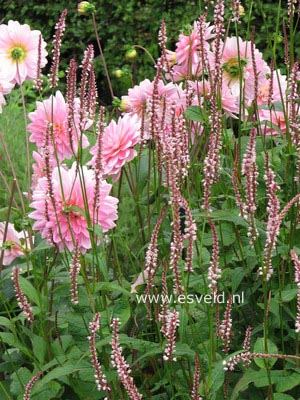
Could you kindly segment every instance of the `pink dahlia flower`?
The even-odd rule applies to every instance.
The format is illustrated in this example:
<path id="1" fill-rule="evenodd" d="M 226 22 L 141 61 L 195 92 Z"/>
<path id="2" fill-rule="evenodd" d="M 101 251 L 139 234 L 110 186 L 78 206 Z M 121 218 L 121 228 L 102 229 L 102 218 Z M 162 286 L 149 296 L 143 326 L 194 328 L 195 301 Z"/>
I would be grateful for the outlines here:
<path id="1" fill-rule="evenodd" d="M 150 136 L 149 128 L 150 120 L 150 116 L 152 112 L 152 106 L 151 101 L 153 97 L 154 82 L 147 79 L 128 91 L 128 95 L 122 97 L 121 109 L 125 112 L 129 112 L 131 116 L 136 115 L 141 118 L 143 110 L 144 112 L 144 124 L 143 139 L 148 140 Z M 166 99 L 166 121 L 170 123 L 171 110 L 175 109 L 177 116 L 186 106 L 186 94 L 182 88 L 182 84 L 175 84 L 170 82 L 166 85 L 161 79 L 158 83 L 157 91 L 158 97 L 158 104 L 156 104 L 156 111 L 160 117 L 163 111 L 163 99 Z"/>
<path id="2" fill-rule="evenodd" d="M 281 75 L 280 70 L 274 71 L 273 78 L 273 88 L 271 102 L 280 102 L 286 98 L 287 81 L 285 75 Z M 258 88 L 258 93 L 257 104 L 260 105 L 267 104 L 270 96 L 269 94 L 270 90 L 270 75 L 261 82 Z"/>
<path id="3" fill-rule="evenodd" d="M 26 80 L 32 79 L 36 78 L 37 70 L 39 39 L 41 32 L 37 30 L 31 31 L 29 25 L 25 24 L 21 26 L 19 22 L 10 20 L 7 25 L 4 24 L 0 25 L 0 59 L 1 73 L 4 74 L 6 79 L 11 82 L 20 84 Z M 46 66 L 47 61 L 46 57 L 47 53 L 45 49 L 46 43 L 42 39 L 40 65 L 42 67 Z"/>
<path id="4" fill-rule="evenodd" d="M 60 162 L 65 159 L 70 159 L 78 150 L 78 144 L 81 138 L 82 149 L 88 147 L 89 143 L 87 138 L 83 133 L 80 139 L 79 124 L 79 98 L 76 102 L 75 107 L 74 120 L 76 128 L 73 125 L 71 139 L 69 135 L 67 119 L 68 107 L 61 92 L 57 91 L 55 95 L 42 102 L 37 102 L 37 110 L 28 114 L 31 122 L 28 126 L 28 130 L 31 132 L 30 141 L 36 144 L 40 153 L 44 145 L 45 137 L 45 133 L 49 124 L 53 127 L 53 133 L 55 144 L 55 149 Z M 92 121 L 87 120 L 84 127 L 84 130 L 88 129 L 91 125 Z M 52 135 L 50 138 L 50 147 L 53 154 L 54 150 Z"/>
<path id="5" fill-rule="evenodd" d="M 176 45 L 176 50 L 175 52 L 177 65 L 173 67 L 173 72 L 172 76 L 175 81 L 183 79 L 187 77 L 195 76 L 199 76 L 202 70 L 202 58 L 200 54 L 200 39 L 198 23 L 195 20 L 193 29 L 189 35 L 183 33 L 179 35 L 179 39 Z M 208 22 L 204 30 L 203 43 L 204 48 L 208 54 L 210 46 L 208 40 L 214 37 L 212 33 L 214 26 L 209 26 Z"/>
<path id="6" fill-rule="evenodd" d="M 242 79 L 243 89 L 245 93 L 245 101 L 248 102 L 254 100 L 254 91 L 255 79 L 251 51 L 251 42 L 242 41 L 241 38 L 232 37 L 226 39 L 223 50 L 222 58 L 221 60 L 223 72 L 223 83 L 228 86 L 234 96 L 240 96 L 240 67 L 242 71 Z M 256 66 L 258 75 L 258 86 L 265 79 L 266 75 L 269 71 L 269 67 L 262 57 L 262 53 L 255 48 L 254 50 Z M 240 65 L 238 64 L 240 59 Z"/>
<path id="7" fill-rule="evenodd" d="M 281 130 L 282 134 L 286 132 L 286 120 L 284 112 L 272 109 L 271 111 L 269 110 L 265 110 L 261 109 L 260 111 L 259 109 L 259 117 L 261 122 L 263 134 L 268 135 L 279 135 Z"/>
<path id="8" fill-rule="evenodd" d="M 39 231 L 43 238 L 51 239 L 58 246 L 60 250 L 67 248 L 72 252 L 77 242 L 81 253 L 91 248 L 90 236 L 89 234 L 87 220 L 85 216 L 85 204 L 84 197 L 86 196 L 87 204 L 91 220 L 93 224 L 99 224 L 105 232 L 115 227 L 114 221 L 118 218 L 117 211 L 118 199 L 109 195 L 112 186 L 105 181 L 102 181 L 100 187 L 100 206 L 94 210 L 95 186 L 94 171 L 83 166 L 80 172 L 74 162 L 70 170 L 60 168 L 61 180 L 63 188 L 61 186 L 58 167 L 54 168 L 52 174 L 52 185 L 55 202 L 55 209 L 51 200 L 48 194 L 48 183 L 45 177 L 39 179 L 35 190 L 33 193 L 33 201 L 31 207 L 35 210 L 28 215 L 36 221 L 33 226 L 33 229 Z M 83 196 L 80 177 L 81 175 L 85 185 L 85 196 Z M 45 208 L 46 203 L 48 210 Z"/>
<path id="9" fill-rule="evenodd" d="M 222 107 L 226 114 L 227 114 L 233 118 L 237 118 L 238 117 L 234 114 L 238 114 L 239 110 L 238 98 L 232 94 L 229 88 L 225 85 L 222 86 L 221 98 Z M 190 87 L 194 89 L 195 95 L 192 104 L 195 105 L 201 105 L 204 97 L 210 100 L 211 96 L 211 86 L 209 82 L 205 80 L 201 82 L 197 81 L 193 82 L 194 81 L 189 81 Z"/>
<path id="10" fill-rule="evenodd" d="M 0 222 L 0 250 L 1 248 L 5 249 L 3 259 L 3 265 L 10 265 L 13 260 L 25 253 L 26 243 L 24 248 L 22 245 L 20 239 L 23 239 L 25 242 L 25 236 L 23 232 L 18 232 L 14 229 L 14 225 L 9 222 L 8 227 L 6 238 L 4 244 L 3 241 L 5 227 L 5 223 Z M 1 255 L 1 250 L 0 253 Z"/>
<path id="11" fill-rule="evenodd" d="M 286 76 L 281 74 L 279 70 L 274 72 L 273 81 L 273 87 L 271 99 L 271 103 L 274 103 L 270 110 L 268 106 L 270 87 L 270 77 L 265 78 L 260 85 L 258 89 L 258 95 L 257 102 L 260 107 L 258 111 L 260 120 L 262 123 L 263 129 L 263 133 L 268 135 L 272 134 L 277 136 L 279 134 L 278 129 L 283 133 L 287 132 L 286 131 L 286 117 L 282 109 L 282 101 L 287 111 L 288 107 L 286 101 L 286 95 L 287 83 Z"/>
<path id="12" fill-rule="evenodd" d="M 140 125 L 137 117 L 135 116 L 125 115 L 124 117 L 120 117 L 116 123 L 113 119 L 105 129 L 103 135 L 103 141 L 102 154 L 104 166 L 104 177 L 112 176 L 114 181 L 118 179 L 121 170 L 125 163 L 131 161 L 138 154 L 134 148 L 134 147 L 140 140 Z M 90 163 L 91 165 L 95 165 L 97 154 L 97 146 L 94 146 L 91 150 L 91 154 L 94 156 Z"/>
<path id="13" fill-rule="evenodd" d="M 1 76 L 0 78 L 0 114 L 2 111 L 2 106 L 6 104 L 6 102 L 4 96 L 5 95 L 9 93 L 11 93 L 10 92 L 14 86 L 15 85 L 5 80 L 1 79 Z"/>
<path id="14" fill-rule="evenodd" d="M 121 107 L 122 111 L 127 112 L 135 113 L 140 116 L 142 112 L 143 108 L 145 108 L 148 100 L 151 96 L 153 91 L 153 83 L 149 79 L 145 79 L 138 85 L 136 85 L 128 90 L 128 95 L 122 97 Z"/>

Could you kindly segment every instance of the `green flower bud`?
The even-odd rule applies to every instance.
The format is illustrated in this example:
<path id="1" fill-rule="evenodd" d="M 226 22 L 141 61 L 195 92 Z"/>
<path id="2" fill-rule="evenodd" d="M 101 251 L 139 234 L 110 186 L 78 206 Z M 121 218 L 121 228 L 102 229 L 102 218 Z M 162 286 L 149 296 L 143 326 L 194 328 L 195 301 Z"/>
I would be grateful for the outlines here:
<path id="1" fill-rule="evenodd" d="M 113 74 L 115 77 L 119 79 L 120 78 L 124 75 L 123 71 L 120 69 L 118 69 L 114 71 Z"/>
<path id="2" fill-rule="evenodd" d="M 117 97 L 114 97 L 113 102 L 112 100 L 112 104 L 115 108 L 119 108 L 121 103 L 121 99 Z"/>
<path id="3" fill-rule="evenodd" d="M 95 12 L 95 6 L 89 2 L 87 1 L 83 1 L 79 3 L 77 8 L 79 13 L 82 15 L 88 15 Z"/>
<path id="4" fill-rule="evenodd" d="M 126 55 L 125 55 L 127 59 L 134 59 L 137 55 L 137 51 L 133 48 L 129 49 L 126 53 Z"/>

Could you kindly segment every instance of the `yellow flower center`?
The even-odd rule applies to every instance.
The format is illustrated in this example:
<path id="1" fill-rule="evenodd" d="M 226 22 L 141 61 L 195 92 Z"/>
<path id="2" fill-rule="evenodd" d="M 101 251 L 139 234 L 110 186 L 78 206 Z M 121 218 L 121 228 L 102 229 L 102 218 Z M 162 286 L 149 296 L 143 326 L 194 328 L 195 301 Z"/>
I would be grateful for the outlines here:
<path id="1" fill-rule="evenodd" d="M 246 66 L 248 62 L 247 58 L 242 57 L 241 56 L 239 61 L 239 58 L 236 56 L 230 59 L 225 63 L 223 65 L 223 70 L 227 72 L 232 77 L 230 78 L 235 78 L 239 76 L 240 70 L 243 71 L 244 67 Z"/>
<path id="2" fill-rule="evenodd" d="M 10 57 L 15 61 L 16 61 L 20 62 L 24 60 L 26 56 L 26 51 L 24 47 L 20 45 L 15 45 L 10 51 Z"/>

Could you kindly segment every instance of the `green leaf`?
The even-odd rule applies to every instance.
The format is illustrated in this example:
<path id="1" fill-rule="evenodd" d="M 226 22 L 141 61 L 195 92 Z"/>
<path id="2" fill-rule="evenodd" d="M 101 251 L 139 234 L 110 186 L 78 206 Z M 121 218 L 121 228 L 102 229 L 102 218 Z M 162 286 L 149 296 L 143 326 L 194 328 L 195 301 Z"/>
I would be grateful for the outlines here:
<path id="1" fill-rule="evenodd" d="M 28 298 L 30 301 L 37 305 L 41 308 L 40 299 L 40 298 L 37 291 L 36 290 L 33 286 L 27 279 L 20 275 L 19 278 L 21 288 L 24 293 Z"/>
<path id="2" fill-rule="evenodd" d="M 199 106 L 189 106 L 185 112 L 186 119 L 187 118 L 194 121 L 199 122 L 204 122 L 205 120 L 203 115 Z"/>
<path id="3" fill-rule="evenodd" d="M 40 385 L 44 385 L 52 381 L 69 375 L 74 373 L 75 372 L 82 370 L 87 367 L 83 367 L 79 365 L 78 366 L 74 365 L 66 365 L 64 366 L 60 366 L 47 373 L 44 377 L 40 382 Z"/>
<path id="4" fill-rule="evenodd" d="M 280 295 L 279 291 L 275 296 L 274 299 L 279 303 L 281 302 L 286 303 L 284 302 L 289 302 L 294 299 L 296 298 L 297 294 L 297 288 L 293 288 L 295 289 L 283 290 L 281 293 L 281 298 L 280 300 Z"/>
<path id="5" fill-rule="evenodd" d="M 274 365 L 277 360 L 276 358 L 272 358 L 264 360 L 265 359 L 254 358 L 254 360 L 257 366 L 263 369 L 266 369 L 266 362 L 270 369 Z M 265 353 L 264 338 L 258 338 L 254 346 L 254 352 L 257 353 Z M 268 353 L 271 354 L 278 353 L 278 351 L 277 347 L 272 341 L 268 339 L 267 341 L 268 349 Z"/>
<path id="6" fill-rule="evenodd" d="M 3 327 L 4 329 L 4 327 L 12 331 L 16 330 L 15 329 L 14 325 L 13 324 L 8 318 L 4 317 L 1 317 L 0 315 L 0 325 L 1 329 Z"/>
<path id="7" fill-rule="evenodd" d="M 208 386 L 209 390 L 213 393 L 217 392 L 224 382 L 225 376 L 223 361 L 219 361 L 214 364 L 214 368 L 212 374 L 212 376 L 210 382 L 208 382 Z"/>
<path id="8" fill-rule="evenodd" d="M 45 238 L 43 241 L 42 239 L 36 247 L 34 247 L 33 251 L 36 252 L 44 250 L 49 250 L 51 247 L 47 241 Z"/>
<path id="9" fill-rule="evenodd" d="M 18 369 L 17 374 L 15 371 L 11 376 L 11 381 L 10 390 L 13 395 L 17 396 L 21 394 L 24 394 L 24 388 L 33 376 L 33 375 L 27 368 L 23 367 L 22 367 Z"/>
<path id="10" fill-rule="evenodd" d="M 294 397 L 291 396 L 286 394 L 278 393 L 274 393 L 274 400 L 295 400 Z"/>
<path id="11" fill-rule="evenodd" d="M 118 283 L 108 282 L 101 282 L 96 284 L 96 292 L 101 291 L 105 291 L 114 292 L 114 291 L 122 293 L 128 297 L 133 297 L 133 294 L 132 294 L 127 290 L 119 285 Z"/>
<path id="12" fill-rule="evenodd" d="M 14 334 L 5 332 L 0 332 L 0 341 L 2 341 L 6 344 L 13 348 L 17 348 L 18 349 L 25 354 L 30 354 L 26 346 L 25 346 L 16 338 Z"/>
<path id="13" fill-rule="evenodd" d="M 235 293 L 244 277 L 245 277 L 246 272 L 244 268 L 240 267 L 238 267 L 234 269 L 231 276 L 232 284 L 232 292 Z"/>
<path id="14" fill-rule="evenodd" d="M 300 373 L 294 372 L 293 371 L 290 375 L 286 375 L 283 379 L 279 380 L 276 385 L 276 391 L 279 392 L 285 392 L 292 389 L 297 386 L 300 385 Z"/>
<path id="15" fill-rule="evenodd" d="M 119 328 L 121 328 L 128 322 L 131 313 L 130 304 L 128 300 L 125 296 L 122 296 L 122 297 L 118 299 L 113 307 L 112 316 L 114 318 L 119 318 L 121 323 Z"/>
<path id="16" fill-rule="evenodd" d="M 272 110 L 283 112 L 284 110 L 282 102 L 277 101 L 272 103 Z M 262 104 L 264 105 L 259 105 L 258 108 L 264 110 L 270 110 L 270 107 L 266 104 Z"/>
<path id="17" fill-rule="evenodd" d="M 47 345 L 45 340 L 43 337 L 36 335 L 35 334 L 32 338 L 33 352 L 36 357 L 40 363 L 41 364 L 45 363 L 44 362 L 47 348 Z"/>
<path id="18" fill-rule="evenodd" d="M 48 384 L 43 384 L 38 381 L 33 388 L 31 392 L 31 400 L 50 400 L 56 398 L 61 398 L 57 396 L 61 389 L 61 385 L 57 382 L 53 381 L 46 383 Z"/>
<path id="19" fill-rule="evenodd" d="M 240 393 L 248 389 L 251 390 L 249 387 L 252 382 L 255 386 L 259 388 L 265 387 L 269 385 L 269 381 L 267 371 L 263 369 L 258 371 L 253 369 L 249 368 L 240 379 L 235 386 L 232 393 L 230 400 L 234 400 L 241 399 Z M 276 370 L 274 371 L 270 371 L 271 379 L 272 384 L 280 382 L 284 376 L 284 371 Z"/>

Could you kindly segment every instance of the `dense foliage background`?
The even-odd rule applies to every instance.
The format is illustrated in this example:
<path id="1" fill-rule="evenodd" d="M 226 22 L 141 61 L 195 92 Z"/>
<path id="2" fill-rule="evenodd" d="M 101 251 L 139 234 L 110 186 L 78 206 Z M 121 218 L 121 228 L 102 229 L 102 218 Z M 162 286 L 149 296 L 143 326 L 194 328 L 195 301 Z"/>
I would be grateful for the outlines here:
<path id="1" fill-rule="evenodd" d="M 178 0 L 169 1 L 151 0 L 146 1 L 130 0 L 106 0 L 95 2 L 99 36 L 100 36 L 110 74 L 113 80 L 114 91 L 117 96 L 125 93 L 132 84 L 132 78 L 135 84 L 146 78 L 152 79 L 154 75 L 153 63 L 149 56 L 142 50 L 138 49 L 138 56 L 132 61 L 126 59 L 126 51 L 134 45 L 144 46 L 151 54 L 155 60 L 158 55 L 157 35 L 162 19 L 166 21 L 170 49 L 174 50 L 179 31 L 183 30 L 196 19 L 203 11 L 205 2 Z M 62 48 L 62 69 L 67 68 L 67 61 L 74 57 L 79 60 L 88 43 L 93 43 L 97 53 L 95 36 L 90 18 L 80 16 L 77 11 L 77 3 L 71 0 L 59 1 L 51 1 L 23 0 L 13 1 L 1 0 L 0 22 L 5 23 L 10 19 L 15 19 L 17 11 L 18 20 L 42 31 L 46 41 L 50 42 L 54 31 L 54 27 L 60 14 L 64 8 L 68 8 L 67 27 L 67 33 L 64 38 Z M 244 38 L 248 22 L 256 27 L 256 44 L 260 50 L 264 52 L 264 57 L 268 62 L 271 54 L 270 47 L 275 43 L 270 41 L 273 32 L 278 10 L 278 4 L 271 0 L 248 0 L 243 2 L 246 17 L 242 18 L 243 23 L 239 31 Z M 95 62 L 95 68 L 98 75 L 98 84 L 101 95 L 101 101 L 105 104 L 110 104 L 111 101 L 100 57 Z M 275 38 L 279 44 L 278 54 L 279 60 L 283 58 L 282 31 L 280 37 Z M 122 69 L 129 72 L 120 79 L 114 78 L 113 73 L 116 69 Z M 252 19 L 248 21 L 248 12 L 250 7 L 253 8 Z M 230 7 L 226 7 L 227 17 L 230 13 Z M 282 18 L 286 17 L 286 11 L 282 11 Z M 213 20 L 213 16 L 209 16 L 209 20 Z"/>

